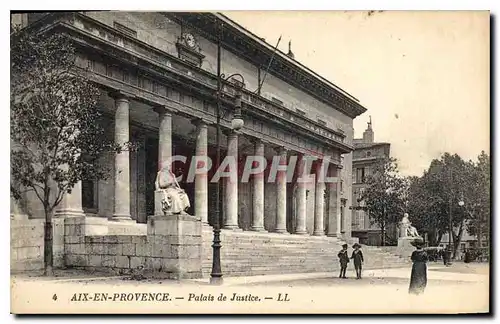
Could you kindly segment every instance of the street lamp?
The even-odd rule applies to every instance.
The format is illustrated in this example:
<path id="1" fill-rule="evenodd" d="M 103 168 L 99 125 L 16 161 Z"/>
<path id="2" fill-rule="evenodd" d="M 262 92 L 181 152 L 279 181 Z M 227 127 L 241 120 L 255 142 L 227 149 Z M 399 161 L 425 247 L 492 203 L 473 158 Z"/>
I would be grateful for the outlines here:
<path id="1" fill-rule="evenodd" d="M 241 113 L 241 91 L 245 85 L 243 75 L 236 73 L 227 77 L 223 74 L 221 74 L 221 44 L 222 24 L 220 24 L 218 36 L 217 67 L 217 87 L 216 126 L 216 157 L 215 170 L 218 170 L 220 163 L 220 153 L 221 149 L 220 144 L 220 137 L 221 101 L 222 83 L 227 81 L 236 76 L 241 77 L 241 83 L 236 85 L 236 92 L 234 100 L 235 109 L 231 123 L 231 127 L 235 130 L 241 129 L 244 124 Z M 221 229 L 220 222 L 220 178 L 216 184 L 216 199 L 214 215 L 213 236 L 213 261 L 210 282 L 210 284 L 219 285 L 223 283 L 221 267 L 220 252 L 221 247 L 220 234 Z"/>

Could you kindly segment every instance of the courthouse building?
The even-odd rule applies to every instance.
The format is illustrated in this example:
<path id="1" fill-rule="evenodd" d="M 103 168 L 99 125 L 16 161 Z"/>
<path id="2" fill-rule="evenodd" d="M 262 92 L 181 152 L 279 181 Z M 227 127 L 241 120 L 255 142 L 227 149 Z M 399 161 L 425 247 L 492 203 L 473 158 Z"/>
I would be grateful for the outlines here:
<path id="1" fill-rule="evenodd" d="M 315 156 L 319 166 L 326 155 L 330 161 L 328 173 L 343 179 L 335 183 L 314 182 L 303 184 L 292 181 L 268 182 L 267 178 L 257 177 L 246 183 L 229 184 L 223 183 L 221 196 L 223 229 L 337 237 L 349 241 L 351 237 L 351 224 L 359 224 L 359 218 L 365 224 L 367 218 L 354 212 L 357 221 L 352 220 L 350 207 L 355 196 L 352 190 L 353 178 L 357 184 L 361 160 L 355 160 L 356 172 L 352 173 L 352 151 L 361 152 L 353 141 L 353 119 L 366 111 L 357 99 L 300 63 L 301 57 L 294 57 L 290 43 L 288 53 L 276 50 L 274 45 L 253 34 L 224 15 L 212 13 L 102 12 L 23 14 L 13 17 L 13 22 L 66 33 L 74 40 L 78 51 L 77 66 L 102 89 L 99 105 L 107 121 L 107 135 L 121 142 L 132 141 L 141 145 L 136 152 L 123 152 L 113 156 L 103 156 L 102 163 L 111 166 L 114 176 L 105 181 L 85 181 L 77 184 L 71 194 L 66 196 L 56 213 L 60 216 L 73 215 L 107 219 L 111 223 L 146 223 L 149 215 L 154 213 L 154 183 L 160 162 L 174 155 L 207 155 L 215 161 L 215 129 L 217 96 L 218 40 L 221 48 L 220 70 L 226 76 L 237 73 L 245 77 L 242 93 L 242 111 L 244 126 L 236 132 L 231 129 L 236 89 L 243 80 L 237 77 L 223 82 L 222 156 L 234 156 L 239 162 L 249 155 L 265 156 L 269 161 L 278 154 L 283 164 L 293 156 Z M 208 176 L 197 176 L 194 183 L 186 181 L 188 162 L 175 164 L 174 173 L 185 175 L 179 185 L 186 190 L 191 202 L 190 214 L 200 217 L 207 226 L 213 223 L 215 183 L 209 182 L 214 170 L 210 170 Z M 42 208 L 36 200 L 28 197 L 19 212 L 33 218 L 43 218 Z M 364 143 L 374 152 L 388 150 L 388 144 Z M 366 161 L 374 158 L 367 155 Z"/>

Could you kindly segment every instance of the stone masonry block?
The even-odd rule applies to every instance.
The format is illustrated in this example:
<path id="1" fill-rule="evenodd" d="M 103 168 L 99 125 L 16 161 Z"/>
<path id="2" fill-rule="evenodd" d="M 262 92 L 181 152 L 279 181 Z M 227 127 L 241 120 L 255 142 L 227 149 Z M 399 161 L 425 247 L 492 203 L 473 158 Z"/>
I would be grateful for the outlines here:
<path id="1" fill-rule="evenodd" d="M 136 254 L 136 244 L 130 243 L 124 243 L 122 246 L 122 254 L 124 255 L 135 256 Z"/>
<path id="2" fill-rule="evenodd" d="M 202 239 L 200 235 L 156 235 L 150 239 L 156 242 L 162 240 L 160 241 L 164 241 L 166 244 L 179 245 L 201 245 L 202 243 Z"/>
<path id="3" fill-rule="evenodd" d="M 115 267 L 115 263 L 116 261 L 115 256 L 109 255 L 102 255 L 102 266 L 105 267 Z"/>
<path id="4" fill-rule="evenodd" d="M 132 243 L 132 235 L 120 235 L 116 237 L 118 238 L 117 239 L 118 243 L 124 244 L 128 243 Z"/>
<path id="5" fill-rule="evenodd" d="M 104 244 L 104 252 L 105 254 L 114 255 L 122 255 L 122 244 L 116 243 L 107 243 L 109 244 Z"/>
<path id="6" fill-rule="evenodd" d="M 104 239 L 103 236 L 86 236 L 85 238 L 85 242 L 88 243 L 92 244 L 97 243 L 103 243 Z"/>
<path id="7" fill-rule="evenodd" d="M 132 269 L 136 269 L 141 266 L 144 266 L 145 268 L 146 262 L 146 258 L 144 257 L 137 257 L 134 256 L 130 257 L 130 268 Z"/>
<path id="8" fill-rule="evenodd" d="M 189 259 L 191 260 L 168 259 L 163 259 L 164 272 L 165 271 L 174 273 L 197 272 L 201 272 L 202 264 L 201 265 L 201 260 Z"/>
<path id="9" fill-rule="evenodd" d="M 87 265 L 87 259 L 85 255 L 65 254 L 64 259 L 65 257 L 65 264 L 66 266 L 79 267 L 83 267 Z"/>
<path id="10" fill-rule="evenodd" d="M 147 236 L 145 235 L 134 235 L 133 237 L 132 235 L 132 239 L 131 243 L 138 244 L 145 244 L 147 241 Z"/>
<path id="11" fill-rule="evenodd" d="M 96 243 L 91 245 L 91 253 L 94 254 L 106 254 L 106 250 L 105 245 L 104 243 Z"/>
<path id="12" fill-rule="evenodd" d="M 64 263 L 64 254 L 60 254 L 62 253 L 58 254 L 54 254 L 53 259 L 53 266 L 56 268 L 64 268 L 65 264 Z"/>
<path id="13" fill-rule="evenodd" d="M 148 222 L 148 227 L 153 229 L 152 235 L 201 235 L 201 222 L 200 218 L 188 215 L 170 215 L 166 216 L 151 216 Z M 151 234 L 151 230 L 147 232 Z"/>
<path id="14" fill-rule="evenodd" d="M 107 244 L 110 243 L 119 243 L 119 240 L 117 235 L 107 235 L 102 237 L 103 239 L 103 243 Z"/>
<path id="15" fill-rule="evenodd" d="M 88 261 L 88 265 L 94 267 L 101 267 L 102 265 L 102 255 L 87 255 Z"/>
<path id="16" fill-rule="evenodd" d="M 153 251 L 152 255 L 153 257 L 172 258 L 174 257 L 172 246 L 168 244 L 163 244 L 159 243 L 161 244 L 153 244 Z"/>
<path id="17" fill-rule="evenodd" d="M 64 239 L 64 243 L 67 244 L 74 244 L 83 243 L 84 241 L 84 237 L 70 236 L 65 236 Z"/>
<path id="18" fill-rule="evenodd" d="M 179 259 L 200 259 L 201 257 L 201 246 L 199 245 L 175 245 L 171 247 L 172 249 L 173 256 Z"/>
<path id="19" fill-rule="evenodd" d="M 69 253 L 74 254 L 86 254 L 86 251 L 85 244 L 72 244 L 70 245 L 69 246 Z"/>
<path id="20" fill-rule="evenodd" d="M 148 243 L 144 242 L 145 243 L 139 243 L 135 244 L 135 255 L 139 257 L 145 257 L 152 256 L 153 244 Z"/>
<path id="21" fill-rule="evenodd" d="M 42 252 L 44 252 L 39 248 L 41 247 L 19 247 L 21 248 L 17 248 L 17 256 L 18 260 L 27 259 L 34 259 L 39 258 L 42 256 Z"/>
<path id="22" fill-rule="evenodd" d="M 116 257 L 115 255 L 115 264 L 114 266 L 118 268 L 130 268 L 130 256 L 117 255 Z"/>
<path id="23" fill-rule="evenodd" d="M 154 271 L 161 271 L 163 266 L 162 260 L 163 260 L 162 258 L 148 257 L 146 257 L 145 264 L 146 269 L 148 269 Z"/>

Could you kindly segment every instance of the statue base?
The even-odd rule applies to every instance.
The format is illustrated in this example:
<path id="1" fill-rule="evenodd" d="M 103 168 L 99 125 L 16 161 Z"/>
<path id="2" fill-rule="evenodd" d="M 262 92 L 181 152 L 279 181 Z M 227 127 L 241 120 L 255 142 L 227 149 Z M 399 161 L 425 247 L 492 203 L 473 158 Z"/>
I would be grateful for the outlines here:
<path id="1" fill-rule="evenodd" d="M 416 249 L 411 243 L 412 242 L 417 238 L 415 237 L 401 237 L 399 238 L 398 239 L 398 243 L 397 247 L 396 254 L 402 257 L 410 257 L 411 255 Z"/>

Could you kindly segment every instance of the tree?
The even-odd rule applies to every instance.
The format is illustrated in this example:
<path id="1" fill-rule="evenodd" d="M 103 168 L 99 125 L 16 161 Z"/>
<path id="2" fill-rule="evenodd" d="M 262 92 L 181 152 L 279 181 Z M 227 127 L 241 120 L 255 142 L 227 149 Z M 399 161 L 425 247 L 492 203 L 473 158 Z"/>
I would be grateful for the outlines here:
<path id="1" fill-rule="evenodd" d="M 438 174 L 443 166 L 439 160 L 433 160 L 428 170 L 425 171 L 422 177 L 412 177 L 410 180 L 410 185 L 408 201 L 408 211 L 411 221 L 418 231 L 427 233 L 427 237 L 428 241 L 431 246 L 436 246 L 440 243 L 442 236 L 446 233 L 449 226 L 447 217 L 448 213 L 447 211 L 448 205 L 447 200 L 442 191 L 443 186 L 442 179 Z"/>
<path id="2" fill-rule="evenodd" d="M 366 178 L 367 187 L 360 198 L 365 201 L 365 209 L 369 214 L 371 222 L 380 226 L 381 230 L 381 235 L 382 245 L 385 245 L 386 228 L 390 224 L 396 224 L 403 213 L 405 205 L 406 185 L 406 180 L 399 176 L 397 166 L 396 160 L 392 158 L 382 159 L 375 165 L 371 174 Z"/>
<path id="3" fill-rule="evenodd" d="M 478 220 L 489 214 L 489 157 L 483 153 L 479 158 L 479 162 L 465 161 L 456 154 L 444 153 L 441 158 L 432 161 L 428 170 L 426 170 L 421 178 L 413 178 L 410 186 L 409 203 L 409 211 L 412 216 L 412 220 L 417 228 L 427 232 L 430 245 L 436 245 L 440 243 L 443 234 L 448 233 L 452 244 L 453 257 L 455 257 L 463 236 L 465 229 L 474 232 L 480 223 Z"/>
<path id="4" fill-rule="evenodd" d="M 106 139 L 101 122 L 101 116 L 96 106 L 100 90 L 79 74 L 75 69 L 75 50 L 70 40 L 62 34 L 37 33 L 26 28 L 21 30 L 15 29 L 11 36 L 11 193 L 16 200 L 21 199 L 23 192 L 31 191 L 40 200 L 45 214 L 44 257 L 45 275 L 51 275 L 53 263 L 52 256 L 52 214 L 66 193 L 70 193 L 76 182 L 85 179 L 91 180 L 106 178 L 109 170 L 99 165 L 98 159 L 105 152 L 115 152 L 122 149 Z"/>
<path id="5" fill-rule="evenodd" d="M 468 218 L 467 231 L 472 235 L 476 235 L 478 242 L 478 246 L 482 247 L 482 237 L 485 233 L 489 233 L 490 205 L 490 160 L 489 156 L 483 150 L 478 157 L 477 163 L 470 161 L 468 165 L 468 172 L 466 175 L 467 179 L 464 190 L 467 194 L 463 196 L 464 208 Z"/>

